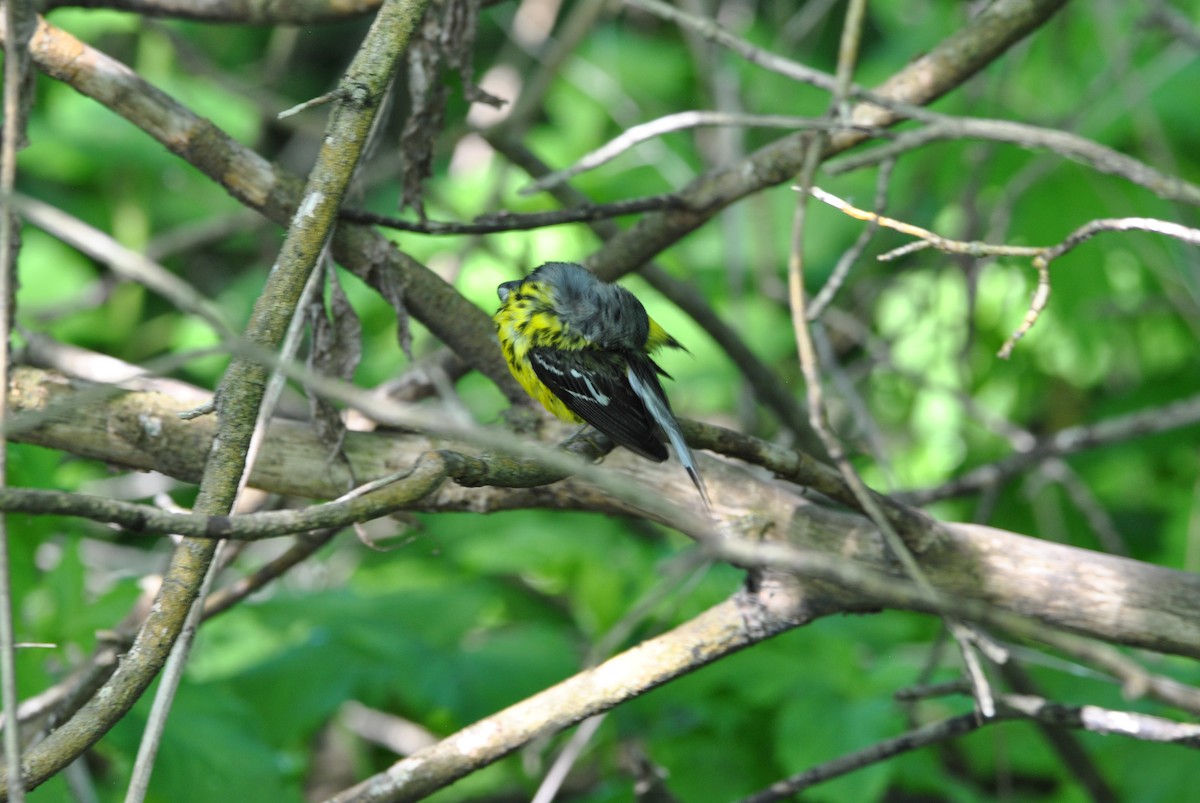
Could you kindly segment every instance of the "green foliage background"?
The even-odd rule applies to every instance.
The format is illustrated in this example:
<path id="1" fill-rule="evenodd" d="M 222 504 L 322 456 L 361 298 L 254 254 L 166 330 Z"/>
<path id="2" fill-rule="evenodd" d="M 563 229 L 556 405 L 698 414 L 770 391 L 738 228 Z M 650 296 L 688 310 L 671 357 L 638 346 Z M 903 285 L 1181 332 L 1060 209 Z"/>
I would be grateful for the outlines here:
<path id="1" fill-rule="evenodd" d="M 574 673 L 642 600 L 648 611 L 607 653 L 682 621 L 732 593 L 742 576 L 728 567 L 689 568 L 690 541 L 638 522 L 548 511 L 490 515 L 426 515 L 395 524 L 389 551 L 371 551 L 348 534 L 263 594 L 206 624 L 166 735 L 150 798 L 177 803 L 225 799 L 301 800 L 319 750 L 340 744 L 355 778 L 388 765 L 392 757 L 332 724 L 347 699 L 384 709 L 445 735 Z M 1152 234 L 1104 234 L 1054 264 L 1051 305 L 1007 363 L 994 354 L 1024 315 L 1035 276 L 1020 259 L 973 266 L 927 250 L 891 264 L 862 260 L 836 303 L 837 319 L 863 327 L 858 341 L 831 325 L 834 350 L 874 424 L 835 395 L 833 416 L 870 483 L 884 491 L 930 487 L 1013 451 L 996 420 L 1042 435 L 1200 393 L 1200 260 L 1195 249 Z M 583 758 L 573 800 L 632 800 L 627 754 L 638 750 L 669 772 L 666 783 L 683 801 L 731 800 L 787 775 L 899 733 L 908 723 L 969 710 L 965 699 L 930 701 L 909 712 L 890 699 L 898 687 L 958 676 L 952 656 L 923 676 L 939 626 L 924 616 L 889 614 L 818 622 L 696 673 L 615 711 Z M 245 320 L 282 239 L 275 228 L 242 215 L 236 202 L 123 120 L 64 86 L 42 77 L 20 169 L 20 192 L 54 203 L 136 249 L 154 252 L 167 236 L 223 220 L 229 234 L 160 256 L 168 266 L 218 302 L 232 320 Z M 1139 4 L 1078 3 L 935 109 L 1066 128 L 1195 181 L 1200 179 L 1197 52 L 1140 19 Z M 59 9 L 49 19 L 118 59 L 243 142 L 303 173 L 324 125 L 322 110 L 277 122 L 274 113 L 329 90 L 362 36 L 366 21 L 292 29 L 155 21 L 117 12 Z M 1053 155 L 972 141 L 931 146 L 901 158 L 891 184 L 888 214 L 952 237 L 1048 245 L 1094 217 L 1149 216 L 1196 226 L 1196 212 Z M 22 696 L 56 683 L 128 609 L 169 548 L 74 520 L 12 519 L 18 639 L 56 645 L 20 652 Z M 675 28 L 630 14 L 603 18 L 568 61 L 525 142 L 549 165 L 564 166 L 637 122 L 711 104 L 708 81 Z M 26 329 L 140 364 L 214 344 L 212 332 L 136 284 L 124 282 L 39 230 L 26 227 L 20 267 L 19 321 Z M 782 186 L 747 200 L 661 256 L 669 272 L 694 284 L 798 394 L 802 393 L 783 285 L 794 192 Z M 1066 462 L 1135 558 L 1191 571 L 1200 567 L 1200 433 L 1194 428 L 1083 454 Z M 1076 801 L 1086 799 L 1030 724 L 1009 724 L 824 785 L 806 799 L 832 801 L 891 799 Z M 476 304 L 491 311 L 495 286 L 548 259 L 582 259 L 599 242 L 583 225 L 473 238 L 394 235 L 406 251 L 447 275 Z M 637 279 L 629 280 L 650 310 L 693 354 L 665 358 L 678 411 L 771 438 L 779 433 L 771 415 L 750 405 L 737 367 L 689 319 Z M 425 202 L 431 218 L 459 220 L 499 208 L 521 211 L 555 208 L 547 195 L 519 196 L 527 176 L 495 159 L 471 160 L 461 145 L 467 108 L 456 85 Z M 1105 546 L 1071 488 L 1043 474 L 1007 484 L 995 497 L 940 503 L 934 512 L 1099 550 Z M 962 24 L 967 3 L 927 1 L 872 4 L 857 80 L 879 82 Z M 1185 750 L 1084 734 L 1079 737 L 1125 802 L 1188 800 L 1196 759 Z M 675 132 L 573 182 L 597 202 L 674 190 L 706 167 L 700 136 Z M 732 28 L 750 41 L 832 71 L 842 20 L 837 12 L 796 41 L 785 38 L 800 4 L 748 3 Z M 826 95 L 714 50 L 708 69 L 737 84 L 746 111 L 799 115 L 824 112 Z M 364 325 L 364 357 L 356 381 L 370 387 L 404 370 L 393 311 L 366 287 L 342 278 Z M 115 471 L 99 464 L 16 444 L 9 459 L 12 485 L 100 491 Z M 560 740 L 531 748 L 436 795 L 437 801 L 529 796 Z M 148 705 L 144 702 L 96 750 L 88 763 L 101 801 L 121 799 Z M 862 224 L 815 205 L 805 247 L 815 292 Z M 482 13 L 476 74 L 500 65 L 527 75 L 532 62 L 507 36 L 518 4 L 501 2 Z M 1156 710 L 1065 664 L 1032 668 L 1052 698 Z M 394 129 L 353 201 L 386 214 L 395 211 Z M 505 403 L 486 379 L 468 375 L 458 389 L 479 420 L 494 423 Z M 864 207 L 871 205 L 873 170 L 817 182 Z M 192 359 L 177 376 L 213 388 L 226 359 Z M 1157 669 L 1200 683 L 1196 665 L 1166 658 Z M 263 564 L 279 547 L 267 544 L 246 551 L 239 570 Z M 61 777 L 32 794 L 33 801 L 68 799 Z M 415 325 L 414 354 L 430 354 L 439 344 Z M 871 257 L 906 241 L 887 231 L 872 242 Z M 747 150 L 774 140 L 779 131 L 749 130 Z M 401 123 L 407 106 L 401 92 L 392 116 Z M 1195 21 L 1200 3 L 1174 4 Z M 186 505 L 192 491 L 181 485 L 171 493 Z"/>

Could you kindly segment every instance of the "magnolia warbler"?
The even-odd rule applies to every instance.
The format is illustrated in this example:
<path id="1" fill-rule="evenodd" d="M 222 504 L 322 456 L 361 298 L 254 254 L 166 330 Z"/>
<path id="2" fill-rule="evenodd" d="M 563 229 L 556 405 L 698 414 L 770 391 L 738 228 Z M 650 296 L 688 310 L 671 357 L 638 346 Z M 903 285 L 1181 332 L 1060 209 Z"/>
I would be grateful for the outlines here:
<path id="1" fill-rule="evenodd" d="M 579 264 L 552 261 L 542 265 L 523 279 L 500 284 L 497 289 L 501 305 L 494 317 L 504 357 L 513 375 L 530 395 L 561 420 L 590 424 L 620 445 L 656 462 L 666 461 L 668 453 L 661 436 L 665 435 L 708 507 L 708 493 L 658 377 L 670 376 L 650 358 L 660 347 L 684 348 L 648 315 L 640 301 L 628 289 L 603 282 Z"/>

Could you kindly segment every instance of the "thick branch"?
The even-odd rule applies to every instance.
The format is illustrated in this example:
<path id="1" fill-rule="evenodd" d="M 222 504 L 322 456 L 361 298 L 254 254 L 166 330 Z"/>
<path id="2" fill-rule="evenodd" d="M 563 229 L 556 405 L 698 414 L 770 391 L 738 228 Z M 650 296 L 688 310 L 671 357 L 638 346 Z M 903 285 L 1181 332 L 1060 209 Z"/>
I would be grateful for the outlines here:
<path id="1" fill-rule="evenodd" d="M 910 534 L 923 570 L 937 590 L 1105 641 L 1200 657 L 1200 624 L 1194 616 L 1194 600 L 1200 597 L 1200 576 L 978 526 L 922 524 L 923 517 L 907 515 L 900 520 L 907 528 L 925 528 Z M 44 411 L 50 403 L 71 415 L 45 419 L 40 427 L 18 433 L 16 438 L 97 458 L 160 470 L 185 479 L 195 478 L 211 429 L 205 420 L 177 421 L 169 397 L 154 393 L 126 393 L 115 399 L 88 401 L 60 378 L 31 368 L 15 373 L 9 402 L 18 413 Z M 860 516 L 835 512 L 809 503 L 789 487 L 745 472 L 732 465 L 710 461 L 711 473 L 722 484 L 716 511 L 731 538 L 740 537 L 753 546 L 766 534 L 826 558 L 837 558 L 875 573 L 899 574 L 876 529 Z M 333 498 L 345 488 L 344 468 L 327 465 L 327 451 L 302 423 L 276 421 L 251 482 L 282 494 Z M 488 493 L 448 483 L 413 504 L 412 509 L 481 511 L 536 506 L 633 512 L 581 480 L 570 479 L 544 487 Z M 345 451 L 360 481 L 404 471 L 431 449 L 453 447 L 418 435 L 349 433 Z M 625 480 L 668 498 L 688 498 L 687 477 L 619 450 L 605 458 L 605 468 L 623 473 Z M 861 605 L 911 607 L 902 596 L 861 598 Z M 533 471 L 507 460 L 502 468 Z"/>

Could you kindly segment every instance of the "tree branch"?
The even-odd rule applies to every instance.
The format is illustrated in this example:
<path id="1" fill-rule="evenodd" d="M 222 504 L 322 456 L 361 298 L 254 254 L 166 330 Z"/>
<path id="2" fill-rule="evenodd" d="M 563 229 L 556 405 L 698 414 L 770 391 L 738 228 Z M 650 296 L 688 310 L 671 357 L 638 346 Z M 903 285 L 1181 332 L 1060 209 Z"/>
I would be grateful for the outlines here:
<path id="1" fill-rule="evenodd" d="M 1029 470 L 1046 459 L 1066 456 L 1152 434 L 1193 427 L 1200 422 L 1200 395 L 1157 407 L 1094 423 L 1069 427 L 1031 444 L 1028 448 L 993 463 L 978 467 L 935 488 L 897 493 L 895 497 L 910 504 L 923 505 L 997 486 L 1017 475 Z"/>
<path id="2" fill-rule="evenodd" d="M 1013 144 L 1025 149 L 1044 149 L 1107 174 L 1114 175 L 1146 188 L 1162 198 L 1192 205 L 1200 205 L 1200 187 L 1177 177 L 1162 173 L 1151 166 L 1108 147 L 1069 132 L 1044 128 L 1013 121 L 944 116 L 938 115 L 924 127 L 897 135 L 895 141 L 861 154 L 849 156 L 827 165 L 827 172 L 836 175 L 881 162 L 934 142 L 957 139 L 973 139 Z"/>
<path id="3" fill-rule="evenodd" d="M 833 611 L 820 609 L 790 611 L 792 619 L 787 624 L 776 618 L 758 622 L 758 628 L 747 624 L 756 613 L 736 598 L 725 601 L 671 631 L 643 643 L 447 737 L 330 799 L 330 803 L 381 803 L 385 801 L 416 801 L 539 737 L 555 733 L 586 718 L 611 709 L 666 682 L 794 626 Z"/>
<path id="4" fill-rule="evenodd" d="M 342 81 L 347 93 L 331 117 L 322 152 L 314 168 L 276 266 L 256 304 L 244 339 L 269 351 L 278 345 L 312 270 L 331 235 L 338 208 L 397 61 L 425 7 L 423 0 L 387 0 Z M 158 596 L 124 659 L 105 686 L 68 721 L 26 754 L 22 772 L 28 785 L 37 785 L 75 759 L 130 709 L 156 676 L 183 627 L 211 563 L 215 542 L 185 538 L 175 549 Z M 237 494 L 266 381 L 266 369 L 260 362 L 237 356 L 223 378 L 217 400 L 217 435 L 211 442 L 195 508 L 202 514 L 227 515 Z M 34 40 L 41 39 L 46 27 L 42 25 Z M 140 798 L 138 785 L 130 793 L 136 799 Z"/>
<path id="5" fill-rule="evenodd" d="M 285 4 L 271 0 L 50 0 L 46 10 L 65 7 L 120 10 L 147 16 L 249 25 L 309 25 L 342 21 L 365 15 L 377 10 L 382 5 L 382 0 L 289 0 Z"/>
<path id="6" fill-rule="evenodd" d="M 938 525 L 922 513 L 884 501 L 935 588 L 941 592 L 1097 638 L 1177 654 L 1200 655 L 1200 628 L 1187 602 L 1200 594 L 1200 578 L 1190 574 L 973 525 Z M 116 463 L 132 458 L 139 467 L 194 475 L 198 466 L 181 461 L 181 454 L 203 455 L 203 449 L 180 440 L 178 429 L 201 441 L 212 433 L 204 418 L 184 424 L 165 414 L 170 400 L 154 393 L 130 393 L 103 403 L 73 401 L 68 386 L 36 383 L 45 373 L 24 368 L 14 374 L 13 410 L 43 407 L 55 399 L 71 411 L 71 422 L 48 423 L 19 437 L 64 450 L 93 441 L 83 454 Z M 756 551 L 764 533 L 831 561 L 894 577 L 897 570 L 876 529 L 860 516 L 820 508 L 783 485 L 713 461 L 705 471 L 720 477 L 721 491 L 717 512 L 728 541 L 746 540 L 739 559 L 758 566 L 762 555 Z M 410 509 L 434 511 L 511 509 L 530 506 L 637 513 L 705 537 L 678 515 L 620 502 L 620 496 L 601 494 L 582 475 L 549 485 L 485 494 L 450 483 L 405 505 Z M 307 426 L 277 420 L 250 482 L 280 493 L 333 499 L 344 486 L 343 468 L 326 466 L 327 453 Z M 344 448 L 359 477 L 383 477 L 415 464 L 422 453 L 453 445 L 417 435 L 350 433 Z M 739 446 L 729 452 L 796 479 L 807 478 L 836 493 L 836 471 L 791 452 L 736 433 L 690 424 L 688 433 L 721 438 L 720 447 Z M 633 486 L 658 499 L 686 499 L 690 489 L 684 472 L 668 475 L 659 465 L 617 451 L 605 458 L 605 472 L 619 472 L 620 487 Z M 522 472 L 531 485 L 565 475 L 539 468 L 540 457 L 527 461 L 481 459 L 471 472 Z M 879 597 L 859 594 L 863 605 L 910 607 L 920 599 L 899 591 Z M 141 422 L 162 420 L 158 437 L 149 437 Z M 106 439 L 118 449 L 106 456 L 101 449 Z M 88 436 L 80 427 L 91 428 L 105 437 Z M 1073 588 L 1069 599 L 1061 595 L 1062 587 Z M 855 587 L 852 575 L 836 575 Z"/>
<path id="7" fill-rule="evenodd" d="M 793 179 L 802 165 L 809 133 L 798 133 L 769 144 L 743 160 L 706 173 L 678 192 L 689 209 L 649 215 L 608 242 L 584 263 L 608 281 L 630 272 L 704 223 L 724 207 L 752 193 Z M 918 105 L 930 103 L 968 79 L 1056 13 L 1067 0 L 998 0 L 925 54 L 913 60 L 873 92 L 883 99 Z M 860 103 L 851 110 L 851 119 L 856 125 L 887 126 L 899 119 L 897 113 L 869 103 Z M 628 0 L 631 4 L 689 26 L 695 20 L 656 0 Z M 862 141 L 865 135 L 854 131 L 833 136 L 822 154 L 825 159 Z M 737 39 L 724 34 L 712 20 L 699 20 L 700 34 L 721 34 L 716 41 L 727 46 Z M 752 46 L 737 51 L 746 58 L 773 56 Z M 831 92 L 834 86 L 832 75 L 822 79 Z"/>
<path id="8" fill-rule="evenodd" d="M 998 698 L 998 708 L 995 717 L 981 718 L 974 712 L 923 725 L 899 736 L 835 759 L 778 782 L 741 800 L 740 803 L 768 803 L 789 798 L 818 784 L 908 752 L 953 739 L 980 728 L 1008 721 L 1028 719 L 1056 727 L 1086 730 L 1103 734 L 1119 734 L 1142 740 L 1170 742 L 1195 749 L 1200 747 L 1200 726 L 1132 712 L 1111 710 L 1093 706 L 1070 706 L 1027 695 L 1004 695 Z"/>
<path id="9" fill-rule="evenodd" d="M 482 215 L 469 222 L 437 221 L 433 220 L 409 221 L 364 210 L 344 209 L 338 213 L 342 219 L 360 223 L 382 226 L 396 230 L 414 232 L 436 236 L 453 235 L 469 235 L 528 230 L 571 223 L 592 222 L 654 210 L 677 208 L 682 204 L 672 193 L 641 198 L 636 198 L 604 204 L 581 204 L 569 208 L 529 213 L 499 212 Z"/>
<path id="10" fill-rule="evenodd" d="M 36 67 L 124 117 L 214 181 L 238 201 L 284 227 L 289 225 L 301 199 L 301 179 L 274 165 L 148 83 L 129 68 L 41 19 L 29 49 Z M 510 374 L 494 344 L 494 327 L 488 315 L 465 299 L 442 278 L 410 257 L 379 233 L 368 227 L 350 224 L 339 226 L 332 241 L 335 258 L 388 300 L 403 299 L 404 307 L 471 365 L 485 374 L 512 400 L 526 397 Z"/>

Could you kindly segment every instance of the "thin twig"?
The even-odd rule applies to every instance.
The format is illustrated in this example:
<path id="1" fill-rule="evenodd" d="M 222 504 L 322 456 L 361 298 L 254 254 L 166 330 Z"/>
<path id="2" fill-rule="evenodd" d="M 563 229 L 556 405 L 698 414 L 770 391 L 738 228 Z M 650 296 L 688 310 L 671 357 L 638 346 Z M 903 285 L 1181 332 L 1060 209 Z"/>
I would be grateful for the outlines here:
<path id="1" fill-rule="evenodd" d="M 632 127 L 613 139 L 582 157 L 569 167 L 550 173 L 535 180 L 520 190 L 520 195 L 533 195 L 561 184 L 576 176 L 605 164 L 636 145 L 672 132 L 700 127 L 725 126 L 782 128 L 791 130 L 860 131 L 874 137 L 887 136 L 889 132 L 877 127 L 856 125 L 839 119 L 752 114 L 705 110 L 693 110 L 673 113 Z"/>
<path id="2" fill-rule="evenodd" d="M 797 81 L 833 92 L 837 90 L 837 79 L 833 76 L 765 50 L 727 32 L 713 20 L 697 16 L 658 0 L 624 0 L 628 5 L 690 29 L 736 53 L 748 62 Z"/>
<path id="3" fill-rule="evenodd" d="M 853 218 L 877 224 L 919 238 L 914 242 L 879 256 L 879 261 L 890 261 L 920 248 L 931 247 L 946 253 L 967 255 L 975 258 L 1002 256 L 1030 257 L 1037 274 L 1037 283 L 1027 311 L 1022 321 L 1001 347 L 997 356 L 1003 359 L 1010 357 L 1015 345 L 1033 326 L 1047 305 L 1051 290 L 1049 264 L 1100 232 L 1112 231 L 1145 231 L 1165 235 L 1192 245 L 1200 245 L 1200 229 L 1189 228 L 1173 222 L 1147 218 L 1121 218 L 1093 220 L 1077 228 L 1056 245 L 1039 247 L 998 245 L 974 241 L 963 241 L 946 238 L 926 229 L 856 207 L 819 187 L 796 187 Z"/>
<path id="4" fill-rule="evenodd" d="M 626 612 L 589 650 L 584 664 L 589 669 L 608 659 L 649 616 L 669 595 L 686 596 L 680 586 L 686 583 L 693 584 L 703 578 L 711 564 L 704 550 L 692 550 L 681 555 L 665 568 L 665 576 Z M 606 714 L 599 714 L 580 723 L 545 775 L 533 799 L 533 803 L 551 803 L 576 762 L 605 719 Z"/>
<path id="5" fill-rule="evenodd" d="M 1118 218 L 1096 219 L 1077 228 L 1060 243 L 1047 249 L 1046 256 L 1048 262 L 1057 259 L 1083 242 L 1101 232 L 1118 231 L 1145 231 L 1164 235 L 1200 247 L 1200 229 L 1186 227 L 1173 222 L 1140 217 Z"/>
<path id="6" fill-rule="evenodd" d="M 809 327 L 803 279 L 804 271 L 803 243 L 807 216 L 807 204 L 802 200 L 796 208 L 788 263 L 789 297 L 797 346 L 808 395 L 810 421 L 863 511 L 876 525 L 906 573 L 924 593 L 933 594 L 933 587 L 915 559 L 909 545 L 900 536 L 869 489 L 849 461 L 839 440 L 828 427 L 818 358 Z M 971 644 L 972 629 L 947 611 L 943 615 L 962 652 L 964 664 L 976 692 L 975 696 L 981 715 L 987 717 L 995 713 L 991 690 Z M 847 11 L 846 26 L 856 26 L 850 34 L 843 28 L 842 53 L 839 58 L 839 88 L 844 93 L 852 84 L 846 73 L 852 71 L 855 62 L 844 54 L 847 49 L 855 49 L 862 23 L 862 0 L 852 0 Z M 811 181 L 824 148 L 818 134 L 810 143 L 800 183 L 803 193 L 816 193 Z M 830 107 L 836 112 L 845 98 L 836 91 Z"/>
<path id="7" fill-rule="evenodd" d="M 1146 741 L 1172 743 L 1200 750 L 1200 726 L 1133 712 L 1112 710 L 1089 705 L 1073 706 L 1052 702 L 1036 696 L 1008 694 L 998 698 L 998 707 L 994 716 L 982 719 L 972 713 L 953 717 L 919 727 L 899 736 L 845 755 L 778 782 L 743 799 L 739 803 L 769 803 L 787 798 L 823 782 L 911 751 L 959 737 L 985 726 L 1018 719 L 1028 719 L 1059 727 L 1082 729 L 1102 734 L 1119 734 Z"/>
<path id="8" fill-rule="evenodd" d="M 269 225 L 262 216 L 250 209 L 240 208 L 235 211 L 181 224 L 157 233 L 145 244 L 144 253 L 146 257 L 157 262 L 179 254 L 197 252 L 232 239 L 237 235 L 266 229 Z"/>
<path id="9" fill-rule="evenodd" d="M 684 203 L 677 195 L 669 193 L 602 204 L 586 204 L 569 208 L 530 213 L 497 212 L 481 215 L 469 222 L 437 221 L 432 220 L 410 221 L 357 209 L 343 209 L 338 213 L 341 219 L 399 230 L 438 236 L 443 235 L 473 235 L 512 231 L 523 231 L 572 223 L 597 221 L 649 211 L 682 208 Z"/>
<path id="10" fill-rule="evenodd" d="M 998 351 L 996 356 L 1002 359 L 1009 359 L 1018 341 L 1026 335 L 1036 322 L 1048 304 L 1051 288 L 1048 262 L 1043 256 L 1039 255 L 1034 257 L 1031 264 L 1036 271 L 1037 279 L 1034 292 L 1025 315 L 1018 326 L 1006 340 Z"/>
<path id="11" fill-rule="evenodd" d="M 835 119 L 847 120 L 851 117 L 846 104 L 851 94 L 854 72 L 858 62 L 859 49 L 865 17 L 866 7 L 865 0 L 851 0 L 848 6 L 840 37 L 836 75 L 836 82 L 833 92 L 833 106 L 831 110 Z"/>
<path id="12" fill-rule="evenodd" d="M 876 468 L 882 473 L 889 487 L 896 485 L 887 440 L 863 395 L 848 371 L 838 362 L 836 349 L 825 326 L 818 322 L 812 322 L 810 329 L 820 363 L 829 375 L 829 380 L 846 406 L 849 419 L 854 422 L 857 431 L 850 436 L 861 436 Z"/>
<path id="13" fill-rule="evenodd" d="M 865 88 L 841 78 L 810 67 L 759 47 L 726 31 L 712 19 L 698 16 L 658 0 L 623 0 L 629 5 L 689 29 L 737 54 L 750 63 L 793 80 L 825 90 L 838 98 L 838 111 L 845 99 L 852 97 L 863 102 L 852 117 L 858 124 L 868 120 L 873 125 L 883 125 L 905 118 L 931 123 L 957 119 L 930 110 L 921 106 Z M 1052 3 L 1040 9 L 1024 8 L 1019 13 L 1052 14 L 1062 3 Z M 994 8 L 997 17 L 1017 17 L 1012 8 Z M 926 96 L 927 101 L 944 91 L 928 86 L 932 96 Z M 974 20 L 984 30 L 989 21 L 981 18 Z M 884 109 L 891 114 L 882 117 L 876 113 Z M 895 88 L 884 85 L 884 92 Z"/>
<path id="14" fill-rule="evenodd" d="M 897 135 L 894 141 L 864 153 L 844 157 L 828 165 L 827 172 L 834 175 L 854 170 L 889 159 L 936 141 L 959 139 L 973 139 L 1009 143 L 1028 149 L 1047 149 L 1058 155 L 1084 164 L 1100 172 L 1118 176 L 1152 191 L 1162 198 L 1200 206 L 1200 187 L 1177 177 L 1165 174 L 1142 162 L 1108 147 L 1069 132 L 1039 127 L 1013 121 L 943 116 L 939 116 L 924 127 Z"/>
<path id="15" fill-rule="evenodd" d="M 1200 31 L 1192 20 L 1184 13 L 1172 7 L 1164 0 L 1158 0 L 1142 24 L 1159 26 L 1193 49 L 1200 51 Z"/>
<path id="16" fill-rule="evenodd" d="M 1096 537 L 1101 549 L 1112 554 L 1127 556 L 1131 554 L 1127 541 L 1120 532 L 1113 518 L 1093 493 L 1084 479 L 1063 459 L 1052 458 L 1044 461 L 1038 468 L 1038 476 L 1047 482 L 1057 484 L 1065 491 L 1067 498 L 1082 515 Z M 1042 484 L 1038 482 L 1035 487 L 1029 487 L 1028 494 L 1031 498 Z"/>
<path id="17" fill-rule="evenodd" d="M 819 319 L 827 306 L 831 303 L 847 278 L 852 267 L 859 259 L 879 227 L 878 219 L 872 219 L 862 231 L 853 245 L 842 254 L 825 284 L 814 297 L 807 312 L 807 318 L 810 322 Z M 896 160 L 889 160 L 882 163 L 876 181 L 876 191 L 873 205 L 876 215 L 879 215 L 886 204 L 888 190 Z"/>
<path id="18" fill-rule="evenodd" d="M 110 8 L 150 18 L 165 17 L 173 20 L 180 19 L 212 23 L 261 26 L 308 26 L 351 21 L 375 13 L 383 0 L 356 0 L 350 3 L 332 2 L 328 0 L 292 0 L 280 5 L 237 2 L 196 2 L 192 0 L 122 0 L 118 3 L 98 2 L 77 3 L 70 0 L 52 0 L 44 5 L 47 10 L 66 6 L 97 7 Z M 497 0 L 483 0 L 484 6 Z"/>
<path id="19" fill-rule="evenodd" d="M 298 534 L 295 542 L 284 552 L 252 573 L 233 582 L 207 595 L 204 613 L 205 620 L 228 610 L 312 555 L 331 540 L 340 531 L 338 527 Z"/>
<path id="20" fill-rule="evenodd" d="M 899 689 L 893 695 L 894 701 L 907 703 L 953 695 L 970 694 L 971 690 L 970 683 L 961 678 L 935 683 L 924 683 Z"/>
<path id="21" fill-rule="evenodd" d="M 217 572 L 226 542 L 220 540 L 216 545 L 211 563 L 204 575 L 197 596 L 173 645 L 163 668 L 137 751 L 124 803 L 139 803 L 145 798 L 171 707 L 181 681 L 195 636 L 202 619 L 203 602 Z"/>
<path id="22" fill-rule="evenodd" d="M 998 485 L 1049 458 L 1063 457 L 1082 451 L 1118 443 L 1135 438 L 1200 424 L 1200 396 L 1194 396 L 1159 407 L 1105 420 L 1094 424 L 1074 426 L 1060 431 L 1049 437 L 1031 444 L 1026 449 L 996 462 L 976 468 L 959 477 L 936 487 L 923 490 L 902 492 L 893 495 L 896 499 L 912 505 L 922 505 L 975 492 Z"/>
<path id="23" fill-rule="evenodd" d="M 580 723 L 547 772 L 530 803 L 552 803 L 571 769 L 606 718 L 606 714 L 602 713 L 591 717 Z"/>
<path id="24" fill-rule="evenodd" d="M 295 115 L 312 108 L 330 103 L 340 99 L 344 96 L 344 90 L 340 87 L 330 91 L 277 113 L 277 119 L 282 120 Z"/>
<path id="25" fill-rule="evenodd" d="M 1055 752 L 1063 765 L 1087 792 L 1092 803 L 1118 803 L 1118 797 L 1077 735 L 1068 729 L 1036 719 L 1036 724 L 1043 738 Z M 1044 697 L 1040 686 L 1018 661 L 1009 661 L 999 667 L 1000 673 L 1013 692 L 1020 695 Z"/>
<path id="26" fill-rule="evenodd" d="M 1017 714 L 1056 726 L 1081 729 L 1105 735 L 1122 735 L 1144 741 L 1175 744 L 1193 749 L 1200 749 L 1200 724 L 1179 722 L 1161 717 L 1134 712 L 1113 710 L 1091 705 L 1076 706 L 1063 704 L 1028 695 L 1005 695 L 1002 700 L 1005 707 Z"/>
<path id="27" fill-rule="evenodd" d="M 766 803 L 787 799 L 802 791 L 825 781 L 840 777 L 868 766 L 882 762 L 901 754 L 959 737 L 1000 720 L 996 718 L 982 719 L 972 712 L 918 727 L 903 734 L 821 764 L 777 782 L 762 790 L 742 799 L 739 803 Z"/>
<path id="28" fill-rule="evenodd" d="M 493 132 L 502 131 L 504 138 L 514 137 L 521 138 L 532 120 L 543 113 L 545 94 L 550 91 L 555 77 L 570 59 L 577 57 L 577 49 L 585 37 L 592 33 L 601 15 L 612 12 L 609 0 L 586 0 L 570 5 L 564 20 L 557 20 L 557 14 L 565 9 L 560 6 L 554 6 L 555 19 L 547 22 L 557 22 L 552 36 L 548 35 L 538 44 L 542 46 L 534 50 L 532 43 L 519 36 L 514 37 L 515 42 L 535 57 L 523 79 L 520 93 Z"/>
<path id="29" fill-rule="evenodd" d="M 140 284 L 162 296 L 182 311 L 207 322 L 222 339 L 229 339 L 238 337 L 220 307 L 197 291 L 195 287 L 147 257 L 124 246 L 108 234 L 49 204 L 17 194 L 13 199 L 17 209 L 29 222 L 109 267 L 120 277 Z"/>
<path id="30" fill-rule="evenodd" d="M 889 228 L 922 240 L 925 247 L 932 247 L 947 253 L 968 255 L 973 257 L 992 256 L 1023 256 L 1032 257 L 1042 254 L 1046 249 L 1037 247 L 995 245 L 977 242 L 966 242 L 945 238 L 929 230 L 892 218 L 861 209 L 818 187 L 813 186 L 804 190 L 809 194 L 850 217 Z M 881 261 L 889 261 L 905 254 L 894 251 L 877 257 Z"/>

